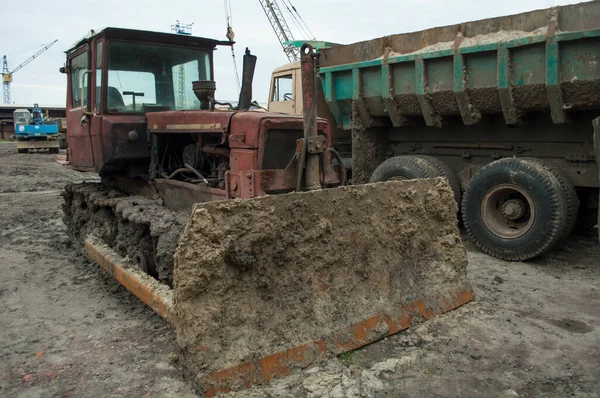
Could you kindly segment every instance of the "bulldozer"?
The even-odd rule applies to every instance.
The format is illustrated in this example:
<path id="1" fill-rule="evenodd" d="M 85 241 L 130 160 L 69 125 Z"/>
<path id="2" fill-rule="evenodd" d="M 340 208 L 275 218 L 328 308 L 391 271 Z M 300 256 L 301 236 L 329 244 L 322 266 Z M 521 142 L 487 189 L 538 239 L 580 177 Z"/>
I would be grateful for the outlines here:
<path id="1" fill-rule="evenodd" d="M 213 53 L 216 49 L 233 43 L 197 37 L 107 27 L 89 35 L 67 51 L 67 61 L 61 71 L 67 75 L 67 161 L 76 170 L 99 173 L 101 182 L 70 184 L 64 190 L 64 220 L 70 235 L 80 243 L 89 257 L 174 327 L 186 375 L 203 396 L 214 396 L 264 383 L 343 352 L 354 350 L 473 300 L 473 295 L 466 273 L 467 260 L 456 222 L 457 206 L 448 182 L 440 178 L 348 186 L 340 156 L 331 146 L 330 123 L 316 116 L 315 91 L 318 81 L 318 54 L 308 45 L 302 48 L 304 112 L 301 116 L 251 110 L 252 80 L 257 58 L 246 51 L 239 102 L 234 105 L 215 100 Z"/>

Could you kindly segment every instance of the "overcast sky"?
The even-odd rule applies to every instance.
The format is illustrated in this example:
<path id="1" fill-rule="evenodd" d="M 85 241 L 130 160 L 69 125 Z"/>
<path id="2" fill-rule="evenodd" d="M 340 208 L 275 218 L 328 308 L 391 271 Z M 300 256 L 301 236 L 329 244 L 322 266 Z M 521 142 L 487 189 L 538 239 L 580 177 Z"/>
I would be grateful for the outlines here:
<path id="1" fill-rule="evenodd" d="M 146 0 L 142 1 L 112 0 L 95 1 L 87 0 L 72 1 L 62 0 L 31 0 L 27 2 L 10 1 L 3 5 L 0 27 L 0 54 L 7 54 L 11 70 L 34 53 L 42 45 L 58 39 L 57 43 L 45 53 L 14 75 L 12 86 L 12 101 L 19 104 L 65 105 L 66 78 L 57 71 L 65 62 L 65 50 L 90 30 L 109 26 L 167 32 L 175 21 L 194 23 L 193 35 L 224 40 L 226 28 L 224 0 Z M 579 2 L 566 0 L 506 0 L 500 1 L 474 0 L 290 0 L 317 39 L 345 44 L 393 34 L 421 30 L 433 27 L 510 14 Z M 257 0 L 231 0 L 233 25 L 236 36 L 236 52 L 240 69 L 244 48 L 248 46 L 258 59 L 254 83 L 254 97 L 263 104 L 267 99 L 271 70 L 288 62 Z M 230 49 L 226 47 L 217 51 L 215 59 L 218 99 L 236 99 L 237 95 Z"/>

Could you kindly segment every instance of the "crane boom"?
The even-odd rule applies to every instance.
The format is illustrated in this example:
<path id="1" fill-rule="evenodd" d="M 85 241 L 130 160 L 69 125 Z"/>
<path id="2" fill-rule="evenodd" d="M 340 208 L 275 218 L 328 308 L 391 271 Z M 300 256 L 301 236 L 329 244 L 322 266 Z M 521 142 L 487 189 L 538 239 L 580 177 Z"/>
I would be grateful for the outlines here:
<path id="1" fill-rule="evenodd" d="M 17 72 L 47 50 L 52 46 L 59 40 L 57 39 L 52 42 L 46 45 L 41 49 L 33 55 L 19 65 L 11 72 L 9 73 L 13 74 Z"/>
<path id="2" fill-rule="evenodd" d="M 280 8 L 276 0 L 259 0 L 260 3 L 287 57 L 290 62 L 298 60 L 300 55 L 300 49 L 284 43 L 294 41 L 295 40 L 288 25 L 284 18 Z"/>
<path id="3" fill-rule="evenodd" d="M 13 70 L 9 72 L 8 65 L 7 57 L 8 56 L 4 55 L 3 60 L 3 68 L 2 72 L 3 78 L 3 102 L 8 105 L 11 101 L 10 88 L 10 84 L 12 81 L 12 75 L 24 67 L 47 50 L 59 40 L 57 39 L 52 42 L 46 45 L 34 54 L 19 65 Z"/>

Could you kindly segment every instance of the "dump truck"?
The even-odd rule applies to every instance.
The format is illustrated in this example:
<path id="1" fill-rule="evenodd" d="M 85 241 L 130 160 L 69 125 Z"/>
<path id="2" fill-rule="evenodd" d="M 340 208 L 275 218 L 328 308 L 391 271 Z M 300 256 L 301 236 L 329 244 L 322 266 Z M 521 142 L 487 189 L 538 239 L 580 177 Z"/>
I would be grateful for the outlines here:
<path id="1" fill-rule="evenodd" d="M 67 75 L 67 161 L 76 170 L 99 173 L 101 182 L 72 184 L 64 190 L 64 220 L 70 235 L 81 244 L 88 256 L 174 327 L 186 375 L 202 394 L 209 396 L 261 384 L 334 355 L 353 350 L 470 301 L 474 297 L 466 273 L 467 260 L 455 217 L 457 207 L 447 181 L 439 178 L 346 187 L 341 155 L 332 148 L 328 120 L 316 117 L 315 51 L 307 47 L 303 56 L 304 110 L 303 116 L 250 110 L 253 72 L 257 58 L 246 51 L 239 105 L 235 107 L 215 100 L 213 51 L 233 43 L 197 37 L 107 27 L 86 37 L 67 51 L 67 61 L 61 71 Z"/>
<path id="2" fill-rule="evenodd" d="M 58 134 L 59 133 L 58 124 L 54 121 L 46 121 L 42 111 L 38 104 L 34 104 L 33 108 L 31 112 L 27 109 L 18 109 L 14 111 L 13 116 L 15 131 L 15 137 L 17 144 L 17 149 L 19 153 L 25 153 L 32 149 L 36 150 L 45 149 L 52 153 L 59 153 Z"/>
<path id="3" fill-rule="evenodd" d="M 317 114 L 329 120 L 333 145 L 347 161 L 353 184 L 408 178 L 446 177 L 451 183 L 460 206 L 462 220 L 469 235 L 483 251 L 504 260 L 527 260 L 546 253 L 573 230 L 593 227 L 598 221 L 598 147 L 594 145 L 592 120 L 600 115 L 600 2 L 588 2 L 383 37 L 347 45 L 321 43 L 319 63 L 320 84 Z M 278 112 L 301 113 L 300 62 L 279 67 L 272 75 L 269 109 Z"/>

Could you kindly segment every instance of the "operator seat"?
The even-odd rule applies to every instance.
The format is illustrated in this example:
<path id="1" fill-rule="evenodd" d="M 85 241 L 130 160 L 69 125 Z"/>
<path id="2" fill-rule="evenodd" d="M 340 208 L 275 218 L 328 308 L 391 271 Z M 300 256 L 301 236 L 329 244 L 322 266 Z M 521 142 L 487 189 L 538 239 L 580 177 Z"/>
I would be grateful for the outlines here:
<path id="1" fill-rule="evenodd" d="M 117 88 L 112 86 L 108 86 L 107 99 L 107 108 L 110 109 L 123 109 L 125 106 L 123 98 L 121 94 Z"/>

